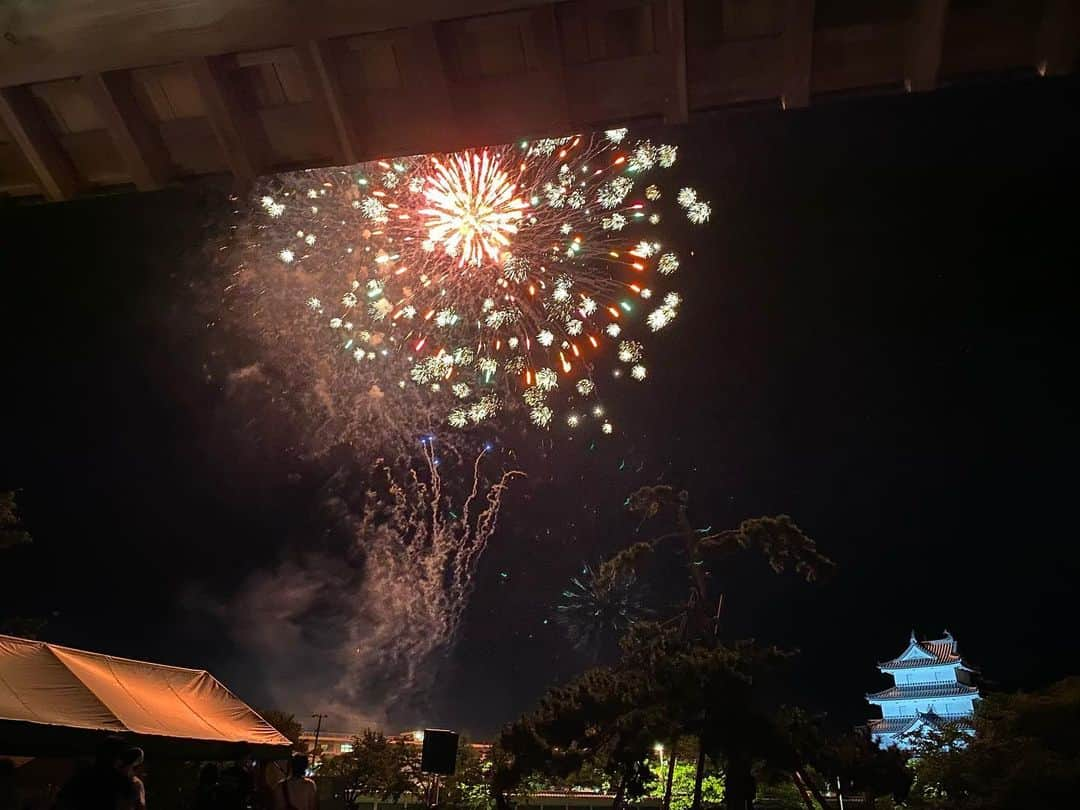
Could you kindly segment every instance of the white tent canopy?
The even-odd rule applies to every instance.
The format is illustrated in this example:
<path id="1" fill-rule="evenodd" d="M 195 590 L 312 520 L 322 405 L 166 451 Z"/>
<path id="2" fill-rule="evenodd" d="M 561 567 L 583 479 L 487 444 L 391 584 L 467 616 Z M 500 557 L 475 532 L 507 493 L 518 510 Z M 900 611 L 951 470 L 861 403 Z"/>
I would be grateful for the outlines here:
<path id="1" fill-rule="evenodd" d="M 184 756 L 207 759 L 246 756 L 279 756 L 286 753 L 291 742 L 207 672 L 125 659 L 0 634 L 0 754 L 72 753 L 85 749 L 106 733 L 130 736 L 142 745 Z"/>

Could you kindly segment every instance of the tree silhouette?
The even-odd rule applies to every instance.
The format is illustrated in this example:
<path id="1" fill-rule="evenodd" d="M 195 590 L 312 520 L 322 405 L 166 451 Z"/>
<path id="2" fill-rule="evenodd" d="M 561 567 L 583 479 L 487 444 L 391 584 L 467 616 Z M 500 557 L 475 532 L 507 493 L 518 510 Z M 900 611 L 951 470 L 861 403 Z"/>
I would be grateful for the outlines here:
<path id="1" fill-rule="evenodd" d="M 969 730 L 952 724 L 928 732 L 916 742 L 914 751 L 915 783 L 907 804 L 916 810 L 1015 810 L 1075 806 L 1080 792 L 1080 736 L 1075 732 L 1080 721 L 1080 677 L 1073 676 L 1034 693 L 988 694 L 977 704 L 974 720 L 974 737 Z"/>
<path id="2" fill-rule="evenodd" d="M 356 807 L 362 797 L 370 797 L 380 801 L 398 802 L 404 794 L 423 795 L 418 752 L 400 740 L 392 740 L 381 733 L 368 729 L 352 739 L 352 751 L 327 758 L 320 767 L 320 776 L 334 776 L 343 778 L 343 795 L 347 807 Z"/>
<path id="3" fill-rule="evenodd" d="M 858 794 L 864 798 L 866 806 L 874 806 L 878 797 L 890 795 L 897 801 L 904 801 L 909 793 L 913 777 L 908 765 L 908 755 L 895 748 L 881 749 L 865 729 L 851 730 L 839 735 L 828 735 L 821 727 L 820 718 L 812 718 L 799 709 L 787 709 L 778 716 L 790 759 L 786 766 L 805 802 L 810 806 L 809 796 L 813 796 L 823 808 L 827 805 L 821 789 L 839 784 L 846 795 Z"/>
<path id="4" fill-rule="evenodd" d="M 590 670 L 567 685 L 549 690 L 535 710 L 507 727 L 499 738 L 499 747 L 505 756 L 499 761 L 492 788 L 500 807 L 509 807 L 509 794 L 520 787 L 530 775 L 537 775 L 563 782 L 589 766 L 605 776 L 615 788 L 615 809 L 620 810 L 627 802 L 643 796 L 652 777 L 646 763 L 659 729 L 670 732 L 670 725 L 657 705 L 648 698 L 646 681 L 641 674 L 619 667 Z"/>
<path id="5" fill-rule="evenodd" d="M 293 714 L 273 709 L 261 709 L 257 711 L 263 719 L 293 743 L 295 749 L 299 750 L 301 745 L 300 738 L 302 731 L 302 724 Z"/>
<path id="6" fill-rule="evenodd" d="M 750 551 L 763 555 L 774 573 L 793 572 L 808 582 L 815 582 L 834 568 L 834 563 L 817 549 L 816 544 L 786 515 L 746 519 L 735 529 L 716 532 L 694 528 L 688 516 L 689 494 L 664 485 L 639 488 L 626 501 L 629 510 L 641 518 L 642 524 L 655 518 L 666 518 L 674 525 L 672 530 L 647 540 L 635 543 L 609 559 L 601 568 L 601 580 L 612 579 L 630 570 L 641 576 L 657 551 L 675 541 L 681 541 L 691 591 L 680 613 L 686 638 L 709 639 L 715 637 L 718 610 L 723 594 L 717 596 L 717 611 L 713 612 L 707 581 L 707 573 L 716 581 L 721 580 L 719 566 L 739 552 Z"/>
<path id="7" fill-rule="evenodd" d="M 751 642 L 705 645 L 684 640 L 678 628 L 650 623 L 635 624 L 623 641 L 623 656 L 614 667 L 593 669 L 566 685 L 549 690 L 535 710 L 506 728 L 498 743 L 507 756 L 495 781 L 496 792 L 504 797 L 532 774 L 563 781 L 589 765 L 606 775 L 614 789 L 617 808 L 646 793 L 655 777 L 645 764 L 656 740 L 673 740 L 692 735 L 700 739 L 700 752 L 725 765 L 727 806 L 743 808 L 755 795 L 750 766 L 758 760 L 787 768 L 794 757 L 765 687 L 786 671 L 787 653 Z"/>
<path id="8" fill-rule="evenodd" d="M 619 624 L 625 626 L 621 660 L 612 667 L 593 670 L 565 686 L 549 691 L 538 708 L 507 728 L 499 742 L 504 753 L 493 786 L 501 801 L 531 774 L 564 779 L 589 765 L 608 775 L 616 791 L 616 806 L 643 794 L 654 777 L 643 765 L 657 739 L 673 748 L 684 735 L 696 737 L 698 744 L 692 807 L 701 809 L 703 781 L 707 757 L 723 765 L 726 777 L 725 805 L 740 810 L 752 807 L 755 793 L 753 765 L 761 761 L 794 773 L 799 757 L 768 693 L 768 686 L 783 675 L 788 653 L 749 641 L 721 643 L 718 633 L 723 591 L 709 583 L 723 583 L 726 563 L 737 553 L 752 552 L 762 555 L 775 573 L 793 572 L 807 581 L 815 581 L 834 566 L 788 515 L 746 519 L 732 530 L 695 529 L 688 515 L 689 494 L 667 486 L 649 486 L 633 492 L 626 505 L 642 522 L 666 520 L 669 530 L 623 549 L 594 571 L 590 566 L 563 597 L 572 602 L 576 631 L 588 638 Z M 670 547 L 683 553 L 689 587 L 687 599 L 656 621 L 628 620 L 628 588 L 655 573 L 656 552 Z"/>
<path id="9" fill-rule="evenodd" d="M 31 542 L 30 534 L 24 528 L 19 518 L 15 491 L 1 491 L 0 496 L 0 551 L 19 545 Z"/>
<path id="10" fill-rule="evenodd" d="M 33 538 L 23 525 L 18 512 L 16 491 L 0 491 L 0 552 L 31 543 Z M 40 617 L 23 617 L 16 616 L 0 619 L 0 633 L 32 639 L 36 639 L 47 624 L 47 619 Z"/>
<path id="11" fill-rule="evenodd" d="M 763 555 L 774 573 L 793 572 L 808 582 L 815 581 L 834 568 L 833 562 L 818 550 L 816 544 L 785 514 L 743 520 L 736 529 L 715 532 L 694 528 L 688 514 L 689 494 L 665 485 L 641 487 L 629 496 L 626 507 L 644 522 L 657 518 L 666 519 L 674 530 L 634 544 L 611 558 L 602 569 L 604 576 L 614 577 L 625 571 L 644 572 L 658 549 L 676 541 L 681 542 L 689 583 L 689 595 L 673 619 L 678 621 L 682 640 L 708 646 L 716 644 L 724 593 L 710 594 L 708 580 L 723 582 L 721 566 L 737 553 L 749 551 Z M 753 802 L 751 764 L 744 747 L 725 747 L 728 779 L 726 801 L 730 808 Z M 693 806 L 700 809 L 707 752 L 706 738 L 700 737 Z M 715 709 L 703 705 L 700 721 L 705 728 L 715 725 Z"/>

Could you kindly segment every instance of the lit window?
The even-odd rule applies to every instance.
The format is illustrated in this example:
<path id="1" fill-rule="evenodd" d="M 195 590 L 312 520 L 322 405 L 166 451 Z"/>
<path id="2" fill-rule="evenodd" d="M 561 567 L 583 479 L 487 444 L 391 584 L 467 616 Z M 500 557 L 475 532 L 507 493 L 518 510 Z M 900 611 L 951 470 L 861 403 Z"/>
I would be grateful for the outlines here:
<path id="1" fill-rule="evenodd" d="M 340 753 L 349 753 L 353 752 L 353 745 L 350 743 L 342 743 L 340 746 Z"/>

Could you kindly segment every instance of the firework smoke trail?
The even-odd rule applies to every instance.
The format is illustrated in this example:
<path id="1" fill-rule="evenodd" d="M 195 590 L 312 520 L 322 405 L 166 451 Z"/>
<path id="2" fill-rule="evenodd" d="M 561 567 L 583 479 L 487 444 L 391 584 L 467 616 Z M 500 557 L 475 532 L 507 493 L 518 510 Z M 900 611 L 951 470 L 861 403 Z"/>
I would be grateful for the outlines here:
<path id="1" fill-rule="evenodd" d="M 508 484 L 522 473 L 509 469 L 487 484 L 482 470 L 488 451 L 479 452 L 472 463 L 472 482 L 459 498 L 450 497 L 432 441 L 424 441 L 422 465 L 411 467 L 378 461 L 369 474 L 369 485 L 356 505 L 345 497 L 354 488 L 345 475 L 330 484 L 327 507 L 350 537 L 346 550 L 298 550 L 274 567 L 254 571 L 229 603 L 213 605 L 211 610 L 228 623 L 238 644 L 244 645 L 257 662 L 274 705 L 298 712 L 317 706 L 331 714 L 339 727 L 359 728 L 368 725 L 397 728 L 425 721 L 430 704 L 440 696 L 431 689 L 458 635 L 482 554 L 495 532 Z M 191 607 L 208 605 L 205 594 L 191 593 Z"/>
<path id="2" fill-rule="evenodd" d="M 450 649 L 457 636 L 481 555 L 496 528 L 504 492 L 511 479 L 524 474 L 515 470 L 504 472 L 499 481 L 485 488 L 480 467 L 486 451 L 482 451 L 474 461 L 472 486 L 458 516 L 445 493 L 432 441 L 424 442 L 425 475 L 411 468 L 399 479 L 388 465 L 381 468 L 381 487 L 369 490 L 357 533 L 358 543 L 363 544 L 368 564 L 361 597 L 382 613 L 373 640 L 382 657 L 374 662 L 369 655 L 363 659 L 355 684 L 359 689 L 389 671 L 395 673 L 397 697 L 425 694 L 435 673 L 435 658 Z M 378 672 L 363 671 L 374 664 Z"/>

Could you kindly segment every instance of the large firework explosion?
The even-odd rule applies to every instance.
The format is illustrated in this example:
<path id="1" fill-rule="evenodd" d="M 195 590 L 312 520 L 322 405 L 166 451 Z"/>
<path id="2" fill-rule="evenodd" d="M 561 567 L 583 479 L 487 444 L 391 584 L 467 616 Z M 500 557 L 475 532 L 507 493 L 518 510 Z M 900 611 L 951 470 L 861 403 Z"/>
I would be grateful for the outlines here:
<path id="1" fill-rule="evenodd" d="M 262 263 L 273 261 L 285 285 L 305 288 L 308 314 L 326 330 L 326 345 L 364 369 L 383 397 L 390 388 L 420 393 L 445 424 L 458 430 L 485 423 L 504 410 L 524 409 L 533 425 L 548 429 L 558 421 L 571 431 L 591 422 L 605 434 L 615 431 L 597 387 L 602 367 L 616 379 L 643 381 L 647 376 L 644 339 L 674 320 L 682 303 L 678 292 L 662 288 L 684 260 L 662 239 L 662 222 L 673 211 L 698 224 L 708 221 L 712 208 L 691 188 L 663 191 L 656 177 L 675 163 L 678 147 L 641 140 L 630 143 L 624 128 L 593 136 L 574 136 L 477 149 L 446 155 L 425 155 L 342 168 L 278 175 L 257 192 L 262 217 L 257 236 Z"/>

